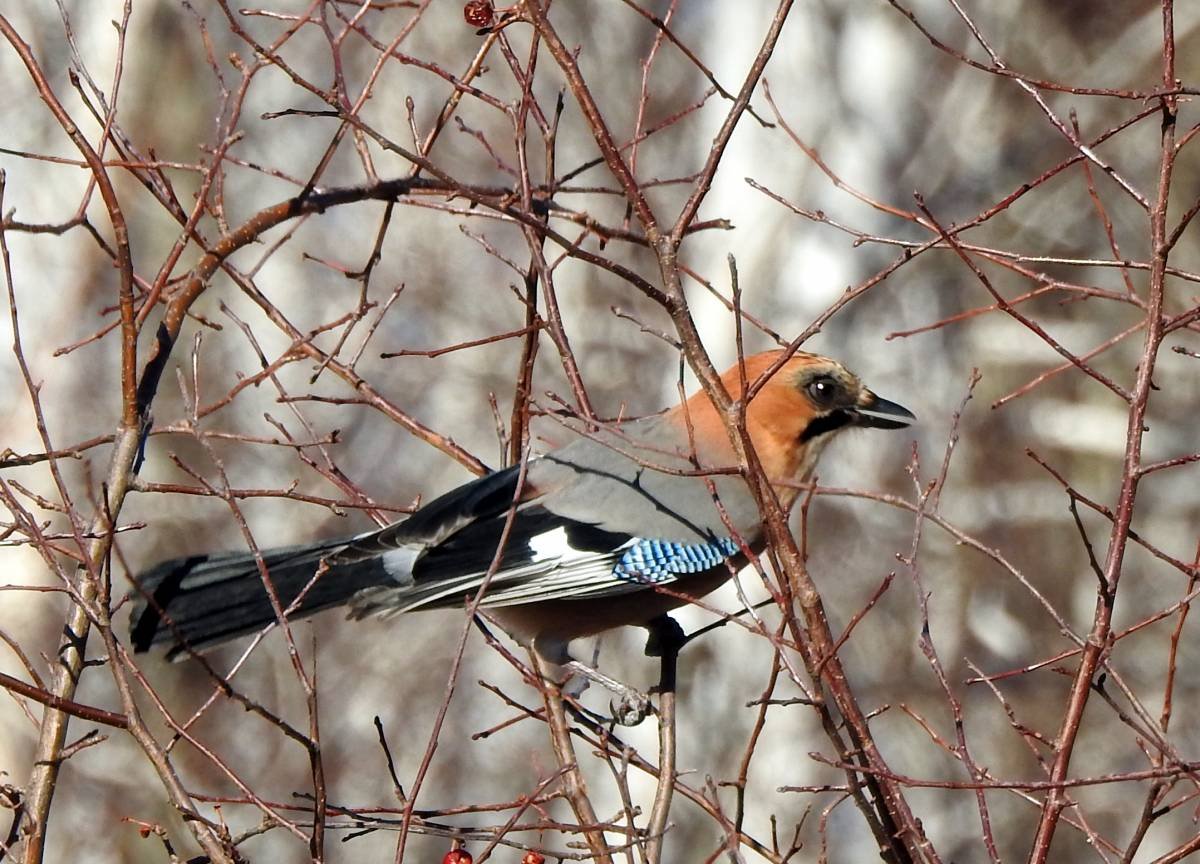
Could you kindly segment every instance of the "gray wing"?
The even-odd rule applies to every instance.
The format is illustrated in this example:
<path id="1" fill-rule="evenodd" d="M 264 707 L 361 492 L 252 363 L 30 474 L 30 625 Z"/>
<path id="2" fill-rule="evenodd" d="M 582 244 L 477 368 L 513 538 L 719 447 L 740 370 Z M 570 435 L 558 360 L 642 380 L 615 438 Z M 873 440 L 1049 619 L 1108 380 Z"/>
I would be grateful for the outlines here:
<path id="1" fill-rule="evenodd" d="M 758 510 L 744 478 L 729 473 L 700 476 L 686 443 L 673 428 L 665 428 L 664 418 L 656 417 L 624 425 L 620 430 L 602 430 L 542 457 L 530 465 L 529 479 L 542 493 L 538 503 L 557 515 L 592 524 L 598 528 L 635 537 L 699 544 L 730 537 L 735 532 L 748 546 L 757 544 L 761 532 Z M 705 464 L 704 468 L 729 468 Z"/>
<path id="2" fill-rule="evenodd" d="M 754 550 L 761 534 L 757 508 L 742 477 L 729 474 L 703 476 L 660 418 L 648 418 L 588 436 L 529 462 L 526 478 L 527 496 L 516 510 L 499 562 L 482 603 L 485 608 L 524 604 L 556 599 L 581 599 L 642 591 L 712 569 L 741 551 L 742 543 Z M 432 531 L 438 542 L 423 546 L 412 565 L 410 581 L 368 592 L 355 599 L 355 613 L 399 612 L 443 606 L 459 606 L 482 585 L 502 537 L 508 506 L 484 514 L 474 507 L 472 520 L 448 533 Z M 513 499 L 512 489 L 488 494 L 489 503 Z M 401 530 L 387 539 L 392 543 L 415 532 Z"/>

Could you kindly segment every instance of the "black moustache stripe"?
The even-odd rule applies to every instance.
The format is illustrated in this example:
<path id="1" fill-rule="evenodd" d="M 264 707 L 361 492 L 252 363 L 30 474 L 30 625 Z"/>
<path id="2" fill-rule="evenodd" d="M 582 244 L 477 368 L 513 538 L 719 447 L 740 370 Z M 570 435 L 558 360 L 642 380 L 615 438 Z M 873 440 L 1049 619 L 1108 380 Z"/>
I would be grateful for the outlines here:
<path id="1" fill-rule="evenodd" d="M 800 442 L 805 443 L 821 435 L 838 430 L 852 423 L 853 419 L 849 412 L 839 409 L 818 417 L 811 421 L 800 436 Z"/>

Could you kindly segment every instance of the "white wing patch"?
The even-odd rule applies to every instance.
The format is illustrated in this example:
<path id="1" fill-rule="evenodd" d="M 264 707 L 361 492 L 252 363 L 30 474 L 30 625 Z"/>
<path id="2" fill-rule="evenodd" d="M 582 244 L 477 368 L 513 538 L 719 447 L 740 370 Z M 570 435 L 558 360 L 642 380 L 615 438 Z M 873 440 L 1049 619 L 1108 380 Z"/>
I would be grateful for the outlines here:
<path id="1" fill-rule="evenodd" d="M 412 571 L 421 552 L 421 548 L 407 545 L 397 547 L 388 551 L 382 555 L 380 559 L 386 573 L 399 583 L 407 585 L 411 585 L 413 581 Z"/>
<path id="2" fill-rule="evenodd" d="M 529 540 L 529 546 L 532 552 L 532 561 L 538 563 L 550 561 L 557 561 L 569 556 L 573 553 L 579 552 L 570 545 L 565 527 L 560 526 L 552 530 L 532 536 Z"/>

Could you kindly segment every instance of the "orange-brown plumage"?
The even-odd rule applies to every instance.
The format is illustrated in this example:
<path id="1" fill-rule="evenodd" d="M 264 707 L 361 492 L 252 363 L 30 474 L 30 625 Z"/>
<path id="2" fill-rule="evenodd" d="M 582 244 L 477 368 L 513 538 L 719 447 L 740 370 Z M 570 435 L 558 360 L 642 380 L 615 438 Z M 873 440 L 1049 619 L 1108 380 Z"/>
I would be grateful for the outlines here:
<path id="1" fill-rule="evenodd" d="M 816 376 L 827 376 L 859 407 L 867 407 L 876 399 L 856 376 L 836 361 L 810 353 L 796 352 L 779 367 L 754 395 L 747 408 L 746 426 L 763 469 L 785 507 L 790 505 L 798 491 L 797 483 L 807 478 L 829 436 L 804 437 L 809 424 L 829 406 L 817 405 L 805 389 L 806 382 Z M 671 421 L 684 429 L 689 422 L 698 448 L 711 464 L 732 465 L 737 461 L 719 411 L 702 389 L 668 413 Z M 743 380 L 751 386 L 777 363 L 784 351 L 773 350 L 745 357 L 743 370 L 736 364 L 721 375 L 722 384 L 733 399 L 741 399 Z"/>

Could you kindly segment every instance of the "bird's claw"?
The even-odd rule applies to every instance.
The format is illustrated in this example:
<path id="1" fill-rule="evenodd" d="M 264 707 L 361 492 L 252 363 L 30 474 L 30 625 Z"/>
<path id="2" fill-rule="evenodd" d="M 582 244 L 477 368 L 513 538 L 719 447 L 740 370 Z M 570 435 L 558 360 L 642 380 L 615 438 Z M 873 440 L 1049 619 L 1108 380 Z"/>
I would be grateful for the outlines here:
<path id="1" fill-rule="evenodd" d="M 616 703 L 610 702 L 610 709 L 613 721 L 622 726 L 633 726 L 642 722 L 653 710 L 649 697 L 640 691 L 575 660 L 570 660 L 563 666 L 573 673 L 598 684 L 618 697 Z"/>
<path id="2" fill-rule="evenodd" d="M 652 704 L 648 696 L 638 691 L 630 689 L 621 694 L 619 700 L 614 703 L 610 701 L 609 708 L 614 722 L 618 725 L 628 727 L 637 726 L 647 718 L 652 712 Z"/>

